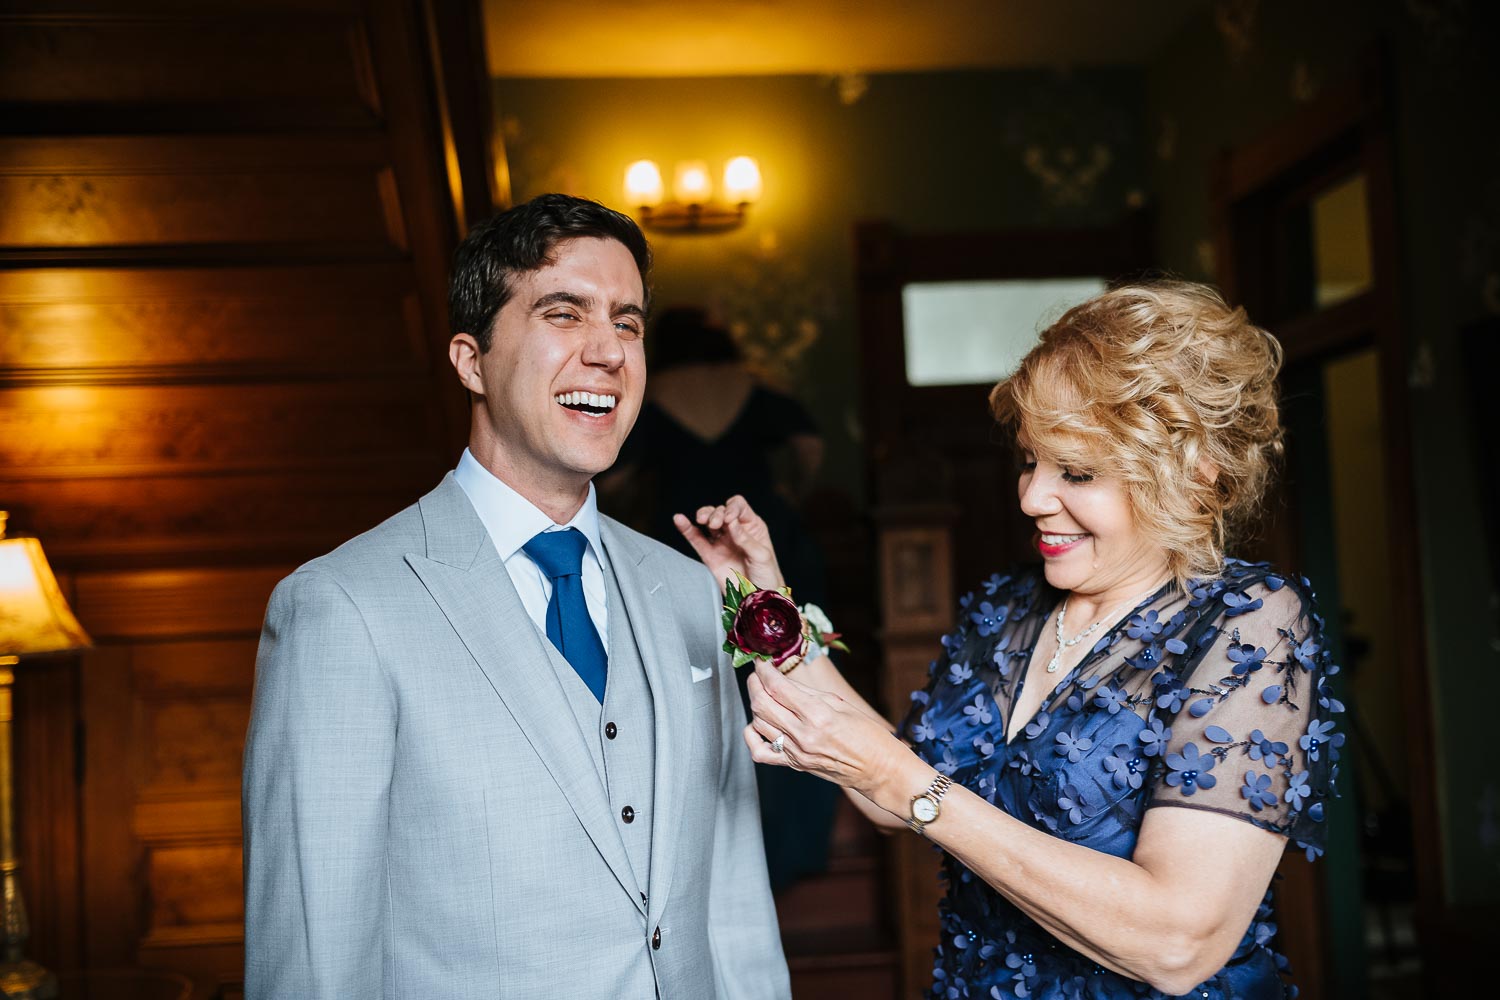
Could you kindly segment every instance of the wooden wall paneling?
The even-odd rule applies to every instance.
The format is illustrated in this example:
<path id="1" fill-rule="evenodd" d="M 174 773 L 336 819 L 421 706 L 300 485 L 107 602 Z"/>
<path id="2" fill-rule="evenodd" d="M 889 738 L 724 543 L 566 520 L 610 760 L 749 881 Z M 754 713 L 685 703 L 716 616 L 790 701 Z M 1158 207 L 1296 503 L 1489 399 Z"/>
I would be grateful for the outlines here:
<path id="1" fill-rule="evenodd" d="M 148 475 L 312 469 L 425 456 L 437 432 L 436 415 L 426 410 L 424 388 L 404 379 L 329 384 L 134 386 L 56 386 L 17 388 L 0 396 L 0 465 L 27 470 L 26 476 Z"/>
<path id="2" fill-rule="evenodd" d="M 14 760 L 18 812 L 17 827 L 21 864 L 20 879 L 31 927 L 27 955 L 51 969 L 77 967 L 81 961 L 80 938 L 82 895 L 78 864 L 80 817 L 78 794 L 78 657 L 64 657 L 27 661 L 17 673 Z"/>
<path id="3" fill-rule="evenodd" d="M 76 608 L 99 647 L 86 657 L 83 705 L 87 766 L 84 783 L 84 863 L 91 911 L 104 917 L 85 935 L 86 958 L 93 965 L 126 964 L 169 968 L 194 976 L 203 995 L 238 977 L 243 936 L 239 778 L 260 620 L 271 589 L 291 566 L 89 573 L 78 577 Z"/>
<path id="4" fill-rule="evenodd" d="M 406 223 L 391 202 L 391 179 L 386 146 L 377 134 L 331 137 L 200 136 L 19 137 L 0 138 L 0 205 L 13 207 L 0 213 L 0 249 L 19 249 L 210 247 L 218 244 L 313 245 L 376 257 L 406 252 Z"/>
<path id="5" fill-rule="evenodd" d="M 157 967 L 184 973 L 196 980 L 195 997 L 211 996 L 220 983 L 241 978 L 243 927 L 238 781 L 210 780 L 201 787 L 181 784 L 175 794 L 147 786 L 154 759 L 169 754 L 142 734 L 161 702 L 141 681 L 142 665 L 187 643 L 131 644 L 110 641 L 85 657 L 82 706 L 86 763 L 82 793 L 82 875 L 86 886 L 82 963 L 92 967 Z M 193 643 L 204 672 L 210 677 L 219 663 L 202 652 L 221 645 L 222 655 L 248 662 L 239 673 L 248 673 L 253 662 L 253 639 Z M 242 751 L 243 732 L 220 735 L 216 756 L 238 758 Z M 213 737 L 186 731 L 173 738 L 189 747 Z M 146 631 L 168 632 L 167 622 L 147 620 Z M 248 711 L 248 693 L 241 695 L 242 711 Z M 191 700 L 193 693 L 181 690 L 178 700 Z"/>
<path id="6" fill-rule="evenodd" d="M 370 128 L 378 124 L 380 110 L 372 88 L 358 3 L 221 3 L 195 10 L 183 4 L 71 4 L 62 18 L 57 4 L 12 3 L 0 23 L 0 114 L 18 130 L 53 131 L 60 126 L 56 111 L 65 108 L 69 125 L 90 131 L 152 131 L 163 125 L 203 131 L 296 124 L 329 128 Z"/>
<path id="7" fill-rule="evenodd" d="M 133 653 L 128 645 L 98 641 L 98 647 L 84 656 L 81 677 L 81 715 L 85 726 L 84 773 L 81 792 L 83 836 L 80 862 L 86 903 L 82 942 L 85 966 L 122 967 L 135 965 L 134 945 L 141 935 L 142 903 L 135 876 L 142 866 L 143 851 L 130 833 L 129 822 L 134 794 L 132 777 L 137 749 L 132 737 L 136 727 L 130 677 Z M 85 616 L 85 628 L 93 627 Z"/>
<path id="8" fill-rule="evenodd" d="M 888 635 L 894 638 L 915 635 L 924 639 L 937 637 L 952 623 L 951 586 L 933 588 L 934 579 L 948 579 L 951 573 L 951 551 L 945 527 L 941 524 L 882 527 L 880 534 L 881 598 Z M 902 707 L 906 700 L 898 689 L 888 702 L 894 710 Z M 915 678 L 901 674 L 888 677 L 898 687 Z M 925 683 L 925 671 L 919 684 Z"/>
<path id="9" fill-rule="evenodd" d="M 292 570 L 291 565 L 240 569 L 191 569 L 79 574 L 76 584 L 75 612 L 98 644 L 168 639 L 187 640 L 207 636 L 254 637 L 258 634 L 266 604 L 276 582 Z M 169 667 L 146 668 L 146 678 L 172 677 Z"/>
<path id="10" fill-rule="evenodd" d="M 932 984 L 933 951 L 940 941 L 939 905 L 942 895 L 940 856 L 924 838 L 899 834 L 890 839 L 891 883 L 901 960 L 902 997 L 917 997 Z M 918 640 L 887 640 L 884 647 L 888 701 L 898 712 L 897 723 L 910 703 L 909 694 L 926 686 L 929 665 L 935 653 L 936 636 Z"/>
<path id="11" fill-rule="evenodd" d="M 30 268 L 0 271 L 0 385 L 195 381 L 425 375 L 432 366 L 419 316 L 413 315 L 416 292 L 409 269 L 397 262 L 359 264 L 309 264 L 293 267 Z"/>
<path id="12" fill-rule="evenodd" d="M 249 637 L 159 643 L 137 646 L 132 672 L 133 695 L 141 707 L 136 717 L 146 732 L 137 737 L 151 749 L 138 776 L 130 829 L 146 849 L 146 881 L 151 905 L 141 946 L 144 952 L 190 944 L 239 944 L 243 938 L 243 890 L 240 849 L 239 778 L 252 689 L 256 641 Z"/>
<path id="13" fill-rule="evenodd" d="M 384 462 L 326 472 L 286 472 L 273 475 L 235 475 L 18 479 L 5 485 L 8 508 L 25 514 L 17 520 L 45 539 L 51 559 L 74 566 L 135 565 L 230 559 L 237 561 L 299 560 L 332 547 L 388 517 L 432 487 L 438 481 L 431 460 L 404 463 Z"/>
<path id="14" fill-rule="evenodd" d="M 146 880 L 151 892 L 151 910 L 147 921 L 148 931 L 140 946 L 144 953 L 189 945 L 230 945 L 243 943 L 244 910 L 243 905 L 242 852 L 237 833 L 230 843 L 198 843 L 195 839 L 184 842 L 148 843 Z"/>

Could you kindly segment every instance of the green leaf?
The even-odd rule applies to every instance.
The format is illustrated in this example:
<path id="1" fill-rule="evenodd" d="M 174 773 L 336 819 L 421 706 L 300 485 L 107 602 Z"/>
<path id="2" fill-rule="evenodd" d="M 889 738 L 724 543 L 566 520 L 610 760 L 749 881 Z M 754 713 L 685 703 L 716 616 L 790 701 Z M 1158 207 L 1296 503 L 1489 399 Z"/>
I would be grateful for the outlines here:
<path id="1" fill-rule="evenodd" d="M 739 582 L 739 591 L 742 598 L 747 597 L 758 589 L 755 584 L 741 574 L 736 569 L 735 574 Z"/>
<path id="2" fill-rule="evenodd" d="M 742 596 L 737 587 L 732 585 L 726 588 L 725 596 L 726 606 L 731 612 L 737 612 L 742 600 Z"/>
<path id="3" fill-rule="evenodd" d="M 738 652 L 738 648 L 730 641 L 726 639 L 722 647 L 724 652 L 732 654 Z"/>
<path id="4" fill-rule="evenodd" d="M 752 662 L 756 658 L 750 653 L 737 647 L 732 650 L 733 656 L 733 665 L 736 669 Z"/>

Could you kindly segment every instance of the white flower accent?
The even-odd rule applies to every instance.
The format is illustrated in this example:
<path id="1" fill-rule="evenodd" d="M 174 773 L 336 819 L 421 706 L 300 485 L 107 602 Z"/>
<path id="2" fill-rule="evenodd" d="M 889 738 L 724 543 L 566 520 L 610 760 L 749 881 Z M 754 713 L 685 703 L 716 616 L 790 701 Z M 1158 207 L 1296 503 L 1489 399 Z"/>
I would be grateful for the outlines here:
<path id="1" fill-rule="evenodd" d="M 816 632 L 819 639 L 825 634 L 834 632 L 834 626 L 826 614 L 818 605 L 809 602 L 801 607 L 802 614 Z"/>

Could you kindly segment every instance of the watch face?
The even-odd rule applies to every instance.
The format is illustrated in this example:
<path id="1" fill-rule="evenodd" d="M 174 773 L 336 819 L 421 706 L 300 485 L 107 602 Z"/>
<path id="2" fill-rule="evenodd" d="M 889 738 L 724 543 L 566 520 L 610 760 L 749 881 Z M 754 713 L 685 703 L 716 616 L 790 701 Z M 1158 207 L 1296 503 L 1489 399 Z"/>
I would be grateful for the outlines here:
<path id="1" fill-rule="evenodd" d="M 915 819 L 923 823 L 929 823 L 937 818 L 939 811 L 938 804 L 926 796 L 919 796 L 912 802 L 912 813 Z"/>

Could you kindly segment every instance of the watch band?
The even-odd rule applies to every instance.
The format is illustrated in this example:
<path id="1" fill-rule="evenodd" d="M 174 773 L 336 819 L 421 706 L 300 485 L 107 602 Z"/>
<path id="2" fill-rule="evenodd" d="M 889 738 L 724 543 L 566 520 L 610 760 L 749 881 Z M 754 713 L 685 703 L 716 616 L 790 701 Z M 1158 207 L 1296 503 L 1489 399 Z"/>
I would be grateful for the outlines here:
<path id="1" fill-rule="evenodd" d="M 951 779 L 946 774 L 938 773 L 926 790 L 912 798 L 906 825 L 919 834 L 924 833 L 925 826 L 939 818 L 941 813 L 941 800 L 952 785 Z M 934 816 L 925 821 L 917 817 L 915 809 L 916 804 L 919 799 L 928 799 L 932 804 Z"/>

